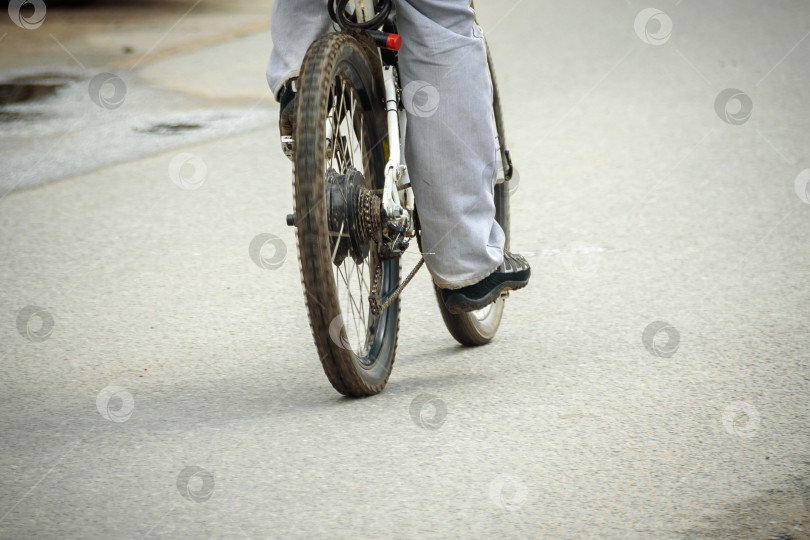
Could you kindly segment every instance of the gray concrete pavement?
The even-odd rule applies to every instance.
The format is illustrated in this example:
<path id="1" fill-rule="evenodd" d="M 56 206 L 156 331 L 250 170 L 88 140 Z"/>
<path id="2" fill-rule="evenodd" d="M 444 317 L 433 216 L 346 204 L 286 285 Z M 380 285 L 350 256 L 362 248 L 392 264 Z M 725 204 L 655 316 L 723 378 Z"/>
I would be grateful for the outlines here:
<path id="1" fill-rule="evenodd" d="M 0 29 L 9 28 L 0 44 L 12 51 L 24 41 L 23 54 L 6 58 L 0 63 L 3 83 L 26 83 L 53 87 L 52 93 L 38 100 L 15 100 L 4 105 L 0 119 L 5 127 L 0 134 L 0 148 L 14 149 L 4 154 L 4 165 L 0 175 L 0 197 L 11 190 L 31 187 L 172 148 L 177 148 L 271 125 L 276 119 L 276 107 L 259 66 L 266 61 L 270 45 L 268 6 L 257 6 L 250 0 L 243 0 L 227 7 L 214 2 L 132 7 L 93 4 L 93 9 L 48 12 L 47 23 L 31 30 L 18 28 L 7 19 Z M 32 90 L 17 90 L 18 97 L 29 96 Z M 123 27 L 120 19 L 129 18 Z"/>
<path id="2" fill-rule="evenodd" d="M 199 139 L 176 139 L 123 151 L 114 165 L 4 195 L 0 206 L 0 537 L 289 537 L 810 538 L 810 411 L 808 407 L 810 180 L 810 107 L 807 103 L 810 10 L 804 2 L 656 3 L 663 13 L 645 12 L 638 34 L 633 22 L 648 4 L 521 2 L 478 6 L 499 70 L 511 145 L 521 176 L 513 204 L 513 246 L 527 254 L 534 270 L 531 285 L 511 298 L 496 342 L 478 350 L 458 347 L 444 329 L 425 273 L 405 293 L 397 361 L 386 392 L 363 401 L 342 398 L 327 384 L 312 343 L 300 288 L 293 232 L 283 224 L 291 206 L 290 167 L 277 146 L 275 126 L 242 125 Z M 172 77 L 186 56 L 215 71 L 229 51 L 243 51 L 261 77 L 264 62 L 255 36 L 171 55 L 133 74 L 131 86 L 152 99 L 132 100 L 130 114 L 212 113 L 230 106 L 244 114 L 254 102 L 225 83 L 201 94 Z M 248 245 L 261 232 L 279 236 L 287 246 L 286 261 L 276 270 L 262 270 L 249 258 Z M 738 88 L 752 101 L 751 115 L 735 100 L 717 109 L 717 97 L 727 88 Z M 26 150 L 6 136 L 0 140 L 4 165 Z M 433 397 L 421 413 L 411 405 L 422 395 Z M 272 103 L 260 102 L 257 114 L 272 117 Z M 87 137 L 99 137 L 101 126 L 90 124 Z"/>

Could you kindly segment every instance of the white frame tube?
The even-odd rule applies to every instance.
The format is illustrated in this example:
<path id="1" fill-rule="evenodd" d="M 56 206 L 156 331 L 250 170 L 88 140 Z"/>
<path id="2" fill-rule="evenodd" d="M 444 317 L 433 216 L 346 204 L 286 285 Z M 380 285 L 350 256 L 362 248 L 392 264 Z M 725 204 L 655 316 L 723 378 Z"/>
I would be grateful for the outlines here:
<path id="1" fill-rule="evenodd" d="M 349 3 L 354 4 L 356 18 L 358 23 L 363 23 L 372 19 L 375 15 L 374 3 L 373 0 L 355 0 Z"/>
<path id="2" fill-rule="evenodd" d="M 383 195 L 383 205 L 388 216 L 396 218 L 400 216 L 403 210 L 400 204 L 398 192 L 395 188 L 399 182 L 399 178 L 404 167 L 401 162 L 399 123 L 399 118 L 394 69 L 390 66 L 386 66 L 383 71 L 385 92 L 388 135 L 389 158 L 385 168 L 385 181 Z"/>

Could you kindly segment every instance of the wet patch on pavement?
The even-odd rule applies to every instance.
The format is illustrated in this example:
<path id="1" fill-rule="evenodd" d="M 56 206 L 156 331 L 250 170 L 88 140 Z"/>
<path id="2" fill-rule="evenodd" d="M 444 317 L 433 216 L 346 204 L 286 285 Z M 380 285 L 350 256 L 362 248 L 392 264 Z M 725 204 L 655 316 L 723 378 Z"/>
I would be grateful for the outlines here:
<path id="1" fill-rule="evenodd" d="M 0 197 L 12 190 L 29 188 L 63 178 L 80 175 L 102 167 L 274 125 L 276 112 L 275 103 L 268 102 L 269 106 L 245 105 L 227 106 L 187 94 L 145 86 L 137 76 L 127 71 L 93 74 L 86 71 L 66 72 L 40 70 L 34 73 L 16 72 L 0 76 L 0 151 L 5 158 L 0 175 Z M 92 83 L 102 75 L 106 77 L 98 84 Z M 107 95 L 111 89 L 115 91 L 114 96 Z"/>
<path id="2" fill-rule="evenodd" d="M 159 123 L 146 128 L 134 128 L 134 131 L 144 133 L 160 135 L 175 135 L 183 132 L 200 129 L 204 126 L 200 124 L 192 123 Z"/>
<path id="3" fill-rule="evenodd" d="M 47 97 L 54 95 L 57 91 L 78 80 L 76 77 L 54 74 L 40 74 L 13 78 L 10 81 L 0 82 L 0 106 L 25 103 L 41 100 Z"/>

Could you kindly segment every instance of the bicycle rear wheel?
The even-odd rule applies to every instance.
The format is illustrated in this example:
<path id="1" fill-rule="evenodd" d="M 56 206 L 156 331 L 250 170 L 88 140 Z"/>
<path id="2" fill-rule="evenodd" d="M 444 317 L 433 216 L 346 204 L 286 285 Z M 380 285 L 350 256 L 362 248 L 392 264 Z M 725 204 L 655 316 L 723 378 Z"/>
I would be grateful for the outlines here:
<path id="1" fill-rule="evenodd" d="M 377 253 L 378 241 L 373 227 L 379 228 L 379 200 L 373 191 L 384 186 L 386 126 L 382 98 L 384 94 L 381 68 L 372 44 L 363 32 L 346 31 L 324 35 L 311 45 L 303 62 L 298 82 L 299 87 L 295 108 L 295 220 L 302 279 L 312 332 L 325 374 L 335 389 L 348 396 L 366 396 L 381 392 L 390 376 L 396 350 L 399 315 L 399 300 L 376 317 L 370 312 L 368 298 L 373 292 L 375 271 L 380 267 L 379 293 L 384 297 L 398 286 L 400 269 L 398 259 L 381 260 Z"/>
<path id="2" fill-rule="evenodd" d="M 460 344 L 467 346 L 479 346 L 489 343 L 494 337 L 500 325 L 505 305 L 506 295 L 501 296 L 495 302 L 484 308 L 469 313 L 455 314 L 449 312 L 444 305 L 439 288 L 434 285 L 434 290 L 442 317 L 449 332 Z M 486 49 L 493 91 L 493 121 L 497 136 L 498 153 L 501 166 L 505 169 L 509 164 L 506 148 L 505 133 L 497 83 L 493 63 L 488 45 Z M 496 185 L 494 194 L 496 211 L 495 218 L 505 233 L 505 250 L 510 248 L 510 185 L 508 180 Z"/>

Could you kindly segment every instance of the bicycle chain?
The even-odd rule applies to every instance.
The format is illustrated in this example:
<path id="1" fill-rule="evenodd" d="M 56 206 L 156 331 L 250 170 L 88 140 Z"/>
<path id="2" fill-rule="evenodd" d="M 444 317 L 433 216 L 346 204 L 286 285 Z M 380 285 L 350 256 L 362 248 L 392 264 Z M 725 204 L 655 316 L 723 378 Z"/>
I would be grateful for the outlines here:
<path id="1" fill-rule="evenodd" d="M 421 258 L 419 262 L 406 278 L 386 299 L 381 305 L 380 290 L 382 275 L 382 264 L 378 263 L 375 271 L 372 289 L 375 293 L 369 296 L 370 310 L 375 316 L 379 316 L 384 311 L 394 302 L 424 264 L 426 259 Z"/>
<path id="2" fill-rule="evenodd" d="M 365 241 L 375 237 L 382 227 L 381 211 L 382 200 L 376 195 L 384 190 L 375 190 L 359 189 L 356 196 L 355 208 L 359 209 L 359 232 Z M 379 259 L 374 269 L 374 274 L 372 282 L 372 292 L 369 296 L 370 311 L 373 315 L 378 316 L 389 307 L 399 296 L 425 262 L 423 257 L 416 266 L 401 284 L 383 301 L 381 297 L 382 277 L 382 263 Z"/>

